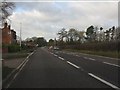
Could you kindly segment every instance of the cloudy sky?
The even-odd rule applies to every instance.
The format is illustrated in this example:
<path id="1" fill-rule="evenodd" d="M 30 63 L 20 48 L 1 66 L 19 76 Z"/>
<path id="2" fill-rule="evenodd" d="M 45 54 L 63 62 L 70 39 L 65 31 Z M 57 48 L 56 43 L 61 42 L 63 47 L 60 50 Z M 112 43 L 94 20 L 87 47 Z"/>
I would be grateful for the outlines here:
<path id="1" fill-rule="evenodd" d="M 35 37 L 33 36 L 39 37 L 43 36 L 44 38 L 48 40 L 52 38 L 53 39 L 59 36 L 56 35 L 59 30 L 63 28 L 63 27 L 67 29 L 72 28 L 74 28 L 80 31 L 86 30 L 90 25 L 92 25 L 100 27 L 102 26 L 105 29 L 107 29 L 113 26 L 118 26 L 118 2 L 108 1 L 73 1 L 62 1 L 52 1 L 46 2 L 48 1 L 41 2 L 37 0 L 38 1 L 24 2 L 15 2 L 16 7 L 13 14 L 10 18 L 12 20 L 11 25 L 12 23 L 12 28 L 16 30 L 18 37 L 19 35 L 20 27 L 20 23 L 22 23 L 22 39 L 25 39 L 29 37 Z"/>

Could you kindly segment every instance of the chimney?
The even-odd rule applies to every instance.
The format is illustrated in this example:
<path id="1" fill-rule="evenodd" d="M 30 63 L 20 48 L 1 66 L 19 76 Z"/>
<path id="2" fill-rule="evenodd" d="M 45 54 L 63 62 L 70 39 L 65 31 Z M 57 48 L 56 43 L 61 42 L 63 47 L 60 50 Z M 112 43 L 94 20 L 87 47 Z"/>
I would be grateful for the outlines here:
<path id="1" fill-rule="evenodd" d="M 9 24 L 8 27 L 9 31 L 11 27 Z"/>
<path id="2" fill-rule="evenodd" d="M 5 23 L 4 24 L 4 28 L 7 28 L 7 24 L 8 26 L 7 22 Z"/>

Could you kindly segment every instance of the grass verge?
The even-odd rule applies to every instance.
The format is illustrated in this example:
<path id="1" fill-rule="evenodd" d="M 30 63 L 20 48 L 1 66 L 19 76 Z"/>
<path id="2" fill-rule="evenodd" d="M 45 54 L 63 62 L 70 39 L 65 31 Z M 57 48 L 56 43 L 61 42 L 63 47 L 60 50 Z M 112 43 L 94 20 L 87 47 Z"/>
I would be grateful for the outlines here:
<path id="1" fill-rule="evenodd" d="M 68 51 L 73 52 L 83 53 L 87 54 L 96 55 L 108 57 L 115 58 L 120 58 L 120 53 L 119 53 L 116 51 L 92 51 L 86 50 L 82 50 L 68 49 L 64 49 L 64 51 Z"/>
<path id="2" fill-rule="evenodd" d="M 5 66 L 3 67 L 2 68 L 2 79 L 4 80 L 7 76 L 8 75 L 12 72 L 14 68 L 10 68 Z"/>
<path id="3" fill-rule="evenodd" d="M 7 54 L 2 54 L 2 58 L 5 59 L 9 59 L 20 58 L 27 57 L 29 53 L 5 53 Z"/>

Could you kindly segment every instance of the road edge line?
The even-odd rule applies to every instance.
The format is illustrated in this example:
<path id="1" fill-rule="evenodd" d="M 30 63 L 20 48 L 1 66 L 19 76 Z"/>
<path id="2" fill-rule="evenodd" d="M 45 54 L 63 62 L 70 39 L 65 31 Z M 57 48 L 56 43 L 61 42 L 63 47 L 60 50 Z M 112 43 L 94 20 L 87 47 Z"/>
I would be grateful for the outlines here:
<path id="1" fill-rule="evenodd" d="M 27 60 L 34 52 L 34 51 L 28 55 L 21 63 L 18 67 L 11 71 L 11 73 L 6 77 L 7 78 L 1 81 L 4 83 L 10 78 L 12 74 L 20 68 Z M 14 77 L 17 73 L 13 76 L 14 79 Z M 8 84 L 9 84 L 9 83 L 8 82 Z M 7 86 L 8 86 L 8 85 L 7 84 Z"/>

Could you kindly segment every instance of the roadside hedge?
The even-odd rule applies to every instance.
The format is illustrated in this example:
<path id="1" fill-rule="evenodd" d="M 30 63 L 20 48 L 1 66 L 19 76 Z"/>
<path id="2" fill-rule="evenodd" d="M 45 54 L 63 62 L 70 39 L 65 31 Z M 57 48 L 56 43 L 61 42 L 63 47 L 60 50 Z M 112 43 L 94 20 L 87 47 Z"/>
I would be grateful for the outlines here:
<path id="1" fill-rule="evenodd" d="M 10 44 L 12 45 L 8 45 L 8 52 L 16 52 L 20 51 L 20 46 L 15 44 Z"/>
<path id="2" fill-rule="evenodd" d="M 61 48 L 64 49 L 70 49 L 83 50 L 97 51 L 118 51 L 119 53 L 120 50 L 120 46 L 119 48 L 120 42 L 96 42 L 90 43 L 86 42 L 88 43 L 79 44 L 67 45 L 69 44 L 65 45 L 62 45 Z"/>

